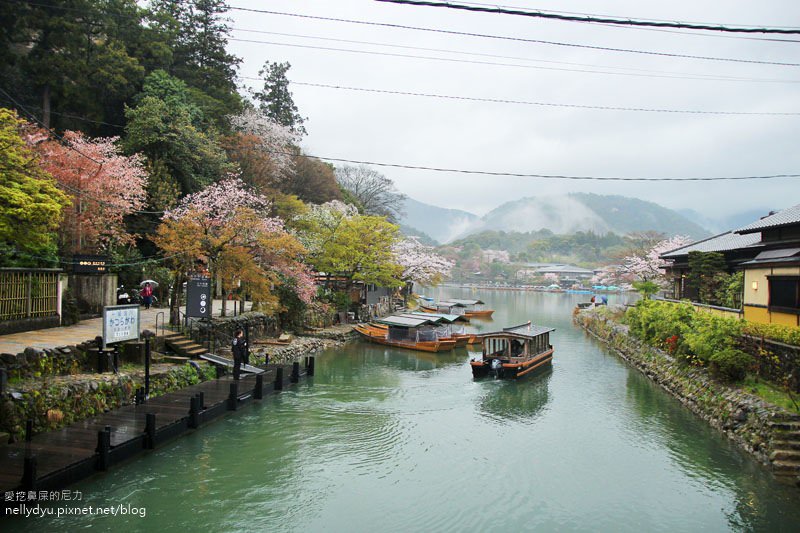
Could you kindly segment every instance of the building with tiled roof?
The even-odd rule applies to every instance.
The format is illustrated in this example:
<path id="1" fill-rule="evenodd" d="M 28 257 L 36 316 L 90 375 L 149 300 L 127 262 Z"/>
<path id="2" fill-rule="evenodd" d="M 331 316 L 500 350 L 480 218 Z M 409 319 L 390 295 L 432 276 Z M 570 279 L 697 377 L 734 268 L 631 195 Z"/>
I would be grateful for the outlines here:
<path id="1" fill-rule="evenodd" d="M 745 319 L 762 323 L 776 323 L 800 327 L 800 204 L 768 215 L 746 226 L 669 251 L 660 256 L 669 264 L 667 268 L 668 275 L 673 281 L 673 294 L 675 298 L 696 300 L 695 291 L 685 283 L 689 269 L 689 254 L 693 252 L 717 252 L 723 255 L 729 272 L 744 271 L 744 284 L 742 296 L 742 312 Z"/>

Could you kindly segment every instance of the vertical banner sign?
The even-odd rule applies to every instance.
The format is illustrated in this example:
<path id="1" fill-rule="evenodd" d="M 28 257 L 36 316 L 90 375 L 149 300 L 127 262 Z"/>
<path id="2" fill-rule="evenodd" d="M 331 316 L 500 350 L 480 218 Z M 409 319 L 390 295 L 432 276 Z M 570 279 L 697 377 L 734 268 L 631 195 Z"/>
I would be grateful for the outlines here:
<path id="1" fill-rule="evenodd" d="M 197 318 L 211 318 L 211 281 L 209 277 L 197 275 L 190 277 L 187 286 L 187 307 L 186 316 Z"/>
<path id="2" fill-rule="evenodd" d="M 130 305 L 105 306 L 103 309 L 103 337 L 104 347 L 116 343 L 132 340 L 138 340 L 140 333 L 140 307 L 136 304 Z"/>

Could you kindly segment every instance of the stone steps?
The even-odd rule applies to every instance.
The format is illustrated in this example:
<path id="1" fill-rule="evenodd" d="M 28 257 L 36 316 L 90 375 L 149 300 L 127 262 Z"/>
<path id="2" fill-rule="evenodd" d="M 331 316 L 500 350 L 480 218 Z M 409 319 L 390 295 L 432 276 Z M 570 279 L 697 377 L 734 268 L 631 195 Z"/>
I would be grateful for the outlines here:
<path id="1" fill-rule="evenodd" d="M 781 450 L 800 450 L 800 440 L 778 440 L 772 442 L 772 449 L 776 451 Z"/>
<path id="2" fill-rule="evenodd" d="M 774 462 L 777 461 L 789 461 L 796 462 L 800 463 L 800 449 L 776 449 L 770 454 L 770 460 Z"/>
<path id="3" fill-rule="evenodd" d="M 792 432 L 796 432 L 800 433 L 800 421 L 796 420 L 777 420 L 773 419 L 767 423 L 768 426 L 776 430 L 783 431 Z"/>
<path id="4" fill-rule="evenodd" d="M 172 351 L 176 352 L 179 356 L 193 358 L 199 358 L 199 356 L 209 352 L 206 348 L 201 345 L 182 335 L 177 333 L 172 333 L 164 336 L 164 340 L 166 344 Z"/>
<path id="5" fill-rule="evenodd" d="M 777 460 L 772 463 L 772 467 L 775 474 L 784 475 L 800 475 L 800 461 L 796 460 Z"/>

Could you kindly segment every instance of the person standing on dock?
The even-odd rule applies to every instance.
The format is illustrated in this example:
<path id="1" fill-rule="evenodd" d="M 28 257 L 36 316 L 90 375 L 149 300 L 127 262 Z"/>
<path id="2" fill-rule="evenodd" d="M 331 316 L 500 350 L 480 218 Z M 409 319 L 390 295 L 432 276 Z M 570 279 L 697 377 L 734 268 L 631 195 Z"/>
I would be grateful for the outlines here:
<path id="1" fill-rule="evenodd" d="M 240 376 L 241 366 L 243 361 L 247 364 L 246 360 L 247 356 L 247 344 L 243 335 L 243 329 L 237 329 L 234 334 L 231 344 L 232 344 L 231 348 L 234 361 L 233 374 L 234 380 L 238 380 Z"/>

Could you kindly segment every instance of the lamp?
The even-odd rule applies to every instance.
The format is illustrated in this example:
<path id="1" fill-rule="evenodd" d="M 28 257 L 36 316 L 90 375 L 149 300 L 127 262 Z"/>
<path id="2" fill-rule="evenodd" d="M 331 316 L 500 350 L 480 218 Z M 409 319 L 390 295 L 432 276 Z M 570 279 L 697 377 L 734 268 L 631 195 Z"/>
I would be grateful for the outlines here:
<path id="1" fill-rule="evenodd" d="M 751 286 L 751 288 L 755 291 L 759 290 L 758 289 L 758 281 L 752 281 Z"/>

